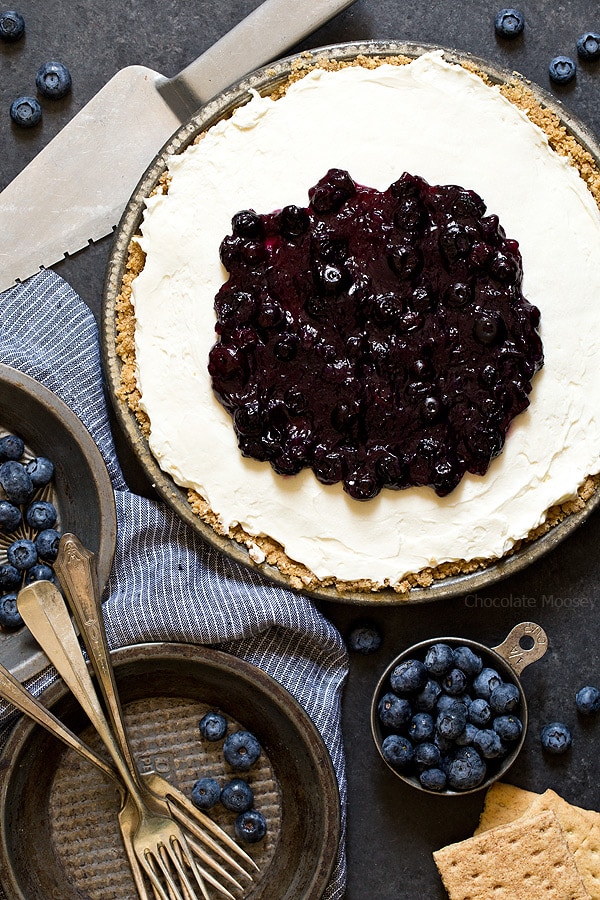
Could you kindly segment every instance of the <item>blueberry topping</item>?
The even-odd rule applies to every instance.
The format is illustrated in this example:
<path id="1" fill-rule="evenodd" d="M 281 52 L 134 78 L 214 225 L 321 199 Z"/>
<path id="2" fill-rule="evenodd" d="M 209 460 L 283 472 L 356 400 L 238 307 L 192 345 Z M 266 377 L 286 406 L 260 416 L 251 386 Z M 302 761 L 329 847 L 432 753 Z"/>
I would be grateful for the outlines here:
<path id="1" fill-rule="evenodd" d="M 507 38 L 514 38 L 523 32 L 524 26 L 524 17 L 522 13 L 516 9 L 506 8 L 499 11 L 496 15 L 494 21 L 494 27 L 496 32 L 500 37 Z"/>
<path id="2" fill-rule="evenodd" d="M 582 34 L 577 40 L 576 45 L 578 54 L 580 58 L 588 61 L 592 61 L 600 58 L 600 33 L 588 31 Z"/>
<path id="3" fill-rule="evenodd" d="M 199 809 L 204 811 L 212 808 L 216 805 L 220 798 L 221 792 L 218 781 L 211 777 L 203 777 L 195 782 L 192 788 L 191 795 L 192 803 Z"/>
<path id="4" fill-rule="evenodd" d="M 0 461 L 13 460 L 20 460 L 24 453 L 25 448 L 23 440 L 18 435 L 8 434 L 1 438 L 0 439 Z"/>
<path id="5" fill-rule="evenodd" d="M 59 544 L 61 535 L 56 529 L 48 528 L 39 532 L 36 538 L 35 543 L 39 557 L 43 560 L 51 562 L 55 560 L 58 554 Z"/>
<path id="6" fill-rule="evenodd" d="M 6 42 L 15 42 L 22 38 L 25 32 L 25 22 L 23 16 L 17 12 L 12 10 L 8 10 L 0 13 L 0 39 Z"/>
<path id="7" fill-rule="evenodd" d="M 27 509 L 25 513 L 25 519 L 28 525 L 33 529 L 39 531 L 52 528 L 55 524 L 57 520 L 57 512 L 55 507 L 50 501 L 34 501 Z"/>
<path id="8" fill-rule="evenodd" d="M 573 59 L 567 56 L 560 55 L 553 58 L 549 65 L 549 76 L 552 81 L 557 84 L 566 84 L 573 80 L 576 74 L 576 65 Z"/>
<path id="9" fill-rule="evenodd" d="M 17 594 L 13 592 L 0 597 L 0 626 L 9 629 L 15 629 L 23 625 L 23 621 L 18 611 L 17 604 Z"/>
<path id="10" fill-rule="evenodd" d="M 30 128 L 36 126 L 42 120 L 42 110 L 41 106 L 36 98 L 27 96 L 21 96 L 13 101 L 10 107 L 10 117 L 14 124 L 21 127 Z"/>
<path id="11" fill-rule="evenodd" d="M 249 769 L 258 759 L 260 755 L 260 744 L 254 735 L 246 731 L 239 731 L 231 734 L 225 739 L 223 746 L 223 755 L 227 763 L 234 769 L 244 771 Z"/>
<path id="12" fill-rule="evenodd" d="M 212 711 L 210 711 L 201 718 L 199 724 L 199 729 L 202 736 L 207 740 L 213 742 L 218 741 L 225 737 L 227 730 L 227 723 L 226 719 L 222 714 Z"/>
<path id="13" fill-rule="evenodd" d="M 555 722 L 545 725 L 542 729 L 540 737 L 543 750 L 552 755 L 560 755 L 566 753 L 570 748 L 572 741 L 572 736 L 569 728 L 565 723 Z"/>
<path id="14" fill-rule="evenodd" d="M 442 497 L 454 489 L 467 471 L 482 476 L 501 449 L 511 420 L 528 405 L 531 379 L 544 361 L 538 332 L 539 312 L 521 294 L 522 266 L 517 242 L 507 238 L 496 216 L 485 214 L 485 203 L 473 192 L 454 185 L 435 186 L 407 173 L 383 192 L 356 184 L 347 171 L 332 168 L 309 192 L 309 207 L 288 206 L 267 215 L 244 209 L 233 217 L 232 232 L 221 241 L 221 258 L 230 275 L 215 299 L 217 341 L 210 352 L 208 367 L 215 395 L 231 415 L 241 454 L 271 464 L 277 473 L 290 476 L 309 466 L 322 484 L 339 483 L 355 501 L 370 501 L 382 490 L 428 485 Z"/>
<path id="15" fill-rule="evenodd" d="M 16 530 L 22 521 L 21 512 L 19 508 L 6 500 L 0 500 L 0 533 L 9 534 Z"/>
<path id="16" fill-rule="evenodd" d="M 220 795 L 221 802 L 225 808 L 231 811 L 239 813 L 247 811 L 253 806 L 254 800 L 254 794 L 248 783 L 244 780 L 239 778 L 230 780 L 223 788 Z"/>
<path id="17" fill-rule="evenodd" d="M 51 61 L 41 65 L 36 74 L 36 85 L 40 93 L 45 97 L 51 99 L 60 99 L 67 95 L 70 91 L 72 86 L 72 81 L 70 73 L 67 67 L 63 63 Z"/>
<path id="18" fill-rule="evenodd" d="M 260 841 L 265 837 L 267 830 L 267 824 L 264 815 L 259 811 L 251 808 L 250 810 L 240 813 L 235 820 L 234 825 L 235 835 L 241 840 L 248 843 L 256 843 Z"/>
<path id="19" fill-rule="evenodd" d="M 13 460 L 9 460 L 0 464 L 0 483 L 9 501 L 15 504 L 23 504 L 29 502 L 32 498 L 35 490 L 30 476 L 24 467 L 20 462 Z"/>
<path id="20" fill-rule="evenodd" d="M 34 542 L 27 539 L 20 539 L 10 544 L 7 550 L 7 555 L 8 563 L 20 571 L 27 570 L 37 563 L 38 559 L 38 551 Z"/>
<path id="21" fill-rule="evenodd" d="M 600 711 L 600 690 L 593 686 L 583 686 L 577 693 L 575 698 L 577 711 L 584 715 L 590 715 Z"/>

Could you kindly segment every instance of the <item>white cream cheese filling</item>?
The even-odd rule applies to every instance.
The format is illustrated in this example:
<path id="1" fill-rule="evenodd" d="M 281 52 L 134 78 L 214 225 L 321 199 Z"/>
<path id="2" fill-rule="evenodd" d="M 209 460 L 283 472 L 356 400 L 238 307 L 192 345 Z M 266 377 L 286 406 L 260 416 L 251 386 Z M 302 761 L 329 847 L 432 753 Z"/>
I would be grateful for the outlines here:
<path id="1" fill-rule="evenodd" d="M 576 169 L 550 148 L 546 135 L 498 91 L 461 67 L 445 63 L 441 53 L 429 53 L 404 66 L 350 67 L 333 72 L 316 69 L 289 87 L 285 98 L 275 101 L 254 96 L 229 119 L 218 123 L 196 144 L 169 162 L 171 181 L 168 194 L 148 198 L 140 242 L 147 261 L 133 285 L 138 388 L 151 423 L 150 448 L 162 468 L 181 486 L 195 488 L 227 529 L 238 524 L 251 536 L 267 535 L 279 542 L 291 559 L 308 567 L 319 578 L 394 584 L 410 573 L 446 562 L 499 557 L 544 520 L 547 508 L 573 498 L 586 476 L 600 471 L 600 212 Z M 429 487 L 383 492 L 367 503 L 350 499 L 340 486 L 322 486 L 309 469 L 292 478 L 276 475 L 269 465 L 241 457 L 230 417 L 213 395 L 207 368 L 208 353 L 215 340 L 213 298 L 228 275 L 219 261 L 219 243 L 231 229 L 231 215 L 247 207 L 265 214 L 290 203 L 307 206 L 308 190 L 332 167 L 347 169 L 356 181 L 383 191 L 406 170 L 434 184 L 457 184 L 476 191 L 522 250 L 524 296 L 540 309 L 545 365 L 535 377 L 530 408 L 511 423 L 504 449 L 483 478 L 468 474 L 448 497 L 440 498 Z"/>

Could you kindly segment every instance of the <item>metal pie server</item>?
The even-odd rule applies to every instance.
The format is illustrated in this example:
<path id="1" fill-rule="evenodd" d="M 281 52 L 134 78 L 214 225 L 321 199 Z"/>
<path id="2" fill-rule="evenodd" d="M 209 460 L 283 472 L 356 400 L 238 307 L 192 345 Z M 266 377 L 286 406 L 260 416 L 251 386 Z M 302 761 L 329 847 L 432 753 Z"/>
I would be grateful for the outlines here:
<path id="1" fill-rule="evenodd" d="M 355 0 L 266 0 L 258 8 L 171 80 L 144 66 L 130 66 L 118 72 L 0 194 L 0 292 L 110 233 L 116 225 L 140 177 L 171 135 L 206 102 L 251 71 L 278 57 Z"/>

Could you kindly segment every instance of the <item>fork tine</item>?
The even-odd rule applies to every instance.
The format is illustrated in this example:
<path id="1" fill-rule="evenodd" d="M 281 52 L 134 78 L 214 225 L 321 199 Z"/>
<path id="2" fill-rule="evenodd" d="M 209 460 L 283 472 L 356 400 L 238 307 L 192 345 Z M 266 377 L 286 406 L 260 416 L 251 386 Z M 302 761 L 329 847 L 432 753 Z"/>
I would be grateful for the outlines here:
<path id="1" fill-rule="evenodd" d="M 221 845 L 202 829 L 196 821 L 189 819 L 177 804 L 172 804 L 169 800 L 169 806 L 174 817 L 184 824 L 188 833 L 187 838 L 191 842 L 191 834 L 196 840 L 193 844 L 195 853 L 204 861 L 216 870 L 221 868 L 217 860 L 207 855 L 206 851 L 202 849 L 200 842 L 204 844 L 237 872 L 252 880 L 252 875 L 246 871 L 235 858 L 228 853 Z M 254 868 L 259 869 L 249 855 L 248 860 L 253 864 Z M 224 833 L 228 841 L 232 840 Z M 241 852 L 246 855 L 243 849 Z"/>
<path id="2" fill-rule="evenodd" d="M 157 859 L 147 850 L 139 859 L 146 873 L 159 900 L 174 900 L 174 895 L 169 889 L 169 895 L 165 892 L 158 875 L 154 864 Z M 158 868 L 162 869 L 162 865 Z M 183 898 L 178 899 L 183 900 Z"/>
<path id="3" fill-rule="evenodd" d="M 197 858 L 196 863 L 204 877 L 206 877 L 206 873 L 203 867 L 200 866 L 199 860 L 228 882 L 234 887 L 243 892 L 243 886 L 208 853 L 205 848 L 190 835 L 188 834 L 186 839 L 189 846 Z"/>
<path id="4" fill-rule="evenodd" d="M 172 845 L 169 849 L 170 853 L 170 857 L 179 875 L 180 881 L 185 887 L 191 900 L 195 900 L 196 896 L 195 890 L 190 881 L 184 867 L 184 861 L 192 872 L 205 900 L 210 900 L 204 881 L 194 859 L 187 846 L 187 840 L 182 834 L 180 840 L 172 838 Z"/>

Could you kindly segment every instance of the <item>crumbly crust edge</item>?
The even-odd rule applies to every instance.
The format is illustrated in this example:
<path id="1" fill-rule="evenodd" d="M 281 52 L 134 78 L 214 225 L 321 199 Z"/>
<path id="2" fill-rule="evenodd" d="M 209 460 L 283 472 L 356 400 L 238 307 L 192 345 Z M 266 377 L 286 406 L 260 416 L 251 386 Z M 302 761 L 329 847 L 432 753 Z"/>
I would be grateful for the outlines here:
<path id="1" fill-rule="evenodd" d="M 193 512 L 218 535 L 225 536 L 246 547 L 252 560 L 259 566 L 265 563 L 278 569 L 293 588 L 306 591 L 333 588 L 341 595 L 354 593 L 376 594 L 385 589 L 392 589 L 400 598 L 407 599 L 414 588 L 429 588 L 435 581 L 479 571 L 497 562 L 497 558 L 452 561 L 411 573 L 395 583 L 378 583 L 367 580 L 344 581 L 335 578 L 319 579 L 310 569 L 287 556 L 281 544 L 267 535 L 252 536 L 238 525 L 226 531 L 217 515 L 196 490 L 188 489 L 187 498 Z M 121 289 L 116 301 L 116 350 L 121 361 L 120 386 L 117 392 L 118 399 L 129 406 L 135 416 L 142 434 L 148 439 L 150 432 L 150 420 L 141 405 L 141 396 L 137 385 L 135 349 L 135 315 L 131 300 L 132 284 L 144 267 L 146 256 L 135 237 L 130 243 Z M 551 148 L 576 167 L 600 208 L 600 171 L 593 157 L 566 128 L 554 112 L 541 104 L 525 80 L 516 74 L 512 80 L 499 86 L 499 91 L 546 133 Z M 289 85 L 316 68 L 333 71 L 356 64 L 373 70 L 382 64 L 405 65 L 413 60 L 405 56 L 377 57 L 359 56 L 353 61 L 316 58 L 307 51 L 297 60 L 287 81 L 270 94 L 273 100 L 283 97 Z M 576 498 L 550 508 L 543 523 L 514 545 L 501 559 L 507 558 L 541 537 L 570 515 L 582 511 L 597 489 L 600 478 L 599 474 L 587 477 L 580 487 Z M 463 67 L 491 85 L 491 79 L 473 64 L 466 62 Z M 168 193 L 169 175 L 165 172 L 152 193 Z"/>

